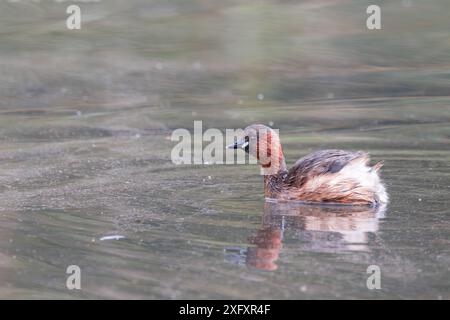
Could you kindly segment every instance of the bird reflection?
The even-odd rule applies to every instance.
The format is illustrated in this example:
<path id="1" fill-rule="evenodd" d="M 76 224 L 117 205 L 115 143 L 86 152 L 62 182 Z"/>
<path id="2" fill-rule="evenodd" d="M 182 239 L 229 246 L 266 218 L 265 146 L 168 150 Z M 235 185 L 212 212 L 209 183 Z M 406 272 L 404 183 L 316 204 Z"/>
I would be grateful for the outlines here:
<path id="1" fill-rule="evenodd" d="M 384 217 L 385 207 L 374 208 L 370 207 L 309 205 L 296 203 L 287 203 L 265 202 L 261 227 L 254 235 L 249 238 L 249 245 L 247 249 L 235 248 L 226 248 L 227 261 L 263 270 L 274 270 L 278 268 L 277 264 L 286 234 L 289 234 L 289 239 L 299 240 L 296 246 L 303 250 L 319 252 L 362 251 L 367 251 L 370 237 L 375 237 L 379 226 L 379 219 Z"/>

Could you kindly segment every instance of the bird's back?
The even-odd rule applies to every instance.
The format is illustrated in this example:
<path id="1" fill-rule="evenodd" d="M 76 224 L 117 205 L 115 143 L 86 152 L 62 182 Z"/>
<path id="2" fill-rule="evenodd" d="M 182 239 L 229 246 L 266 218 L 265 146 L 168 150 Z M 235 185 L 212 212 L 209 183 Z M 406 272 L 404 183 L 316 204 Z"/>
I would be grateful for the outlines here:
<path id="1" fill-rule="evenodd" d="M 368 166 L 370 159 L 368 154 L 360 151 L 354 152 L 339 150 L 322 150 L 310 154 L 298 160 L 291 169 L 289 169 L 284 179 L 284 188 L 276 196 L 277 198 L 293 200 L 298 200 L 310 202 L 327 202 L 351 204 L 369 204 L 374 205 L 387 202 L 387 195 L 384 187 L 380 180 L 378 173 L 381 164 L 378 164 L 373 167 Z"/>

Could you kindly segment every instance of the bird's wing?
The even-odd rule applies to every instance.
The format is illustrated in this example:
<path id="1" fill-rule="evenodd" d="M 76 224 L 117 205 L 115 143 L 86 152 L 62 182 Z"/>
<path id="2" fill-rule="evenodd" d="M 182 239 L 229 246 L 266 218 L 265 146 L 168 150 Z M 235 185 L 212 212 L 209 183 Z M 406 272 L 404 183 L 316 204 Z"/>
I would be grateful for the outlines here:
<path id="1" fill-rule="evenodd" d="M 369 156 L 367 153 L 359 151 L 357 152 L 353 152 L 341 150 L 322 150 L 310 154 L 298 160 L 288 172 L 285 178 L 285 182 L 289 185 L 299 187 L 305 183 L 308 180 L 320 175 L 327 174 L 336 173 L 351 162 L 357 159 L 364 160 L 367 164 L 369 161 Z"/>

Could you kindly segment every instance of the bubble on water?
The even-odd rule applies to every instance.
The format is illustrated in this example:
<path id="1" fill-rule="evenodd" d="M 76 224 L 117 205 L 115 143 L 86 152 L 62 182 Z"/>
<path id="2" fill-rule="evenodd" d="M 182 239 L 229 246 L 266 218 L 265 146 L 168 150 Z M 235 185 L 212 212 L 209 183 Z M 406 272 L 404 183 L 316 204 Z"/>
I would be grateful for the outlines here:
<path id="1" fill-rule="evenodd" d="M 262 101 L 263 99 L 264 101 L 264 94 L 261 93 L 257 95 L 257 99 Z"/>

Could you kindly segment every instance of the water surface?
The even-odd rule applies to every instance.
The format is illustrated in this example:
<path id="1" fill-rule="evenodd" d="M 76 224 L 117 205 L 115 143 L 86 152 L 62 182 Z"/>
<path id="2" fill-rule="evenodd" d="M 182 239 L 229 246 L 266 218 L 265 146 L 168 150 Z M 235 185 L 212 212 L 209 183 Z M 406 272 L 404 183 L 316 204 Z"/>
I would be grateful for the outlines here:
<path id="1" fill-rule="evenodd" d="M 112 1 L 81 5 L 87 19 L 80 31 L 65 30 L 65 3 L 0 3 L 0 298 L 124 298 L 143 299 L 219 298 L 232 299 L 403 298 L 450 299 L 450 208 L 450 40 L 447 1 L 394 1 L 383 5 L 383 30 L 369 32 L 365 27 L 365 10 L 369 1 L 248 1 L 240 5 L 233 1 Z M 385 160 L 382 174 L 392 201 L 384 208 L 320 207 L 265 203 L 262 192 L 262 179 L 256 166 L 230 165 L 172 165 L 170 132 L 178 128 L 192 129 L 194 120 L 202 120 L 204 128 L 242 128 L 251 123 L 267 123 L 280 130 L 288 166 L 309 152 L 326 148 L 370 151 L 373 161 Z M 70 265 L 81 266 L 82 290 L 70 292 L 66 287 L 66 269 Z M 381 290 L 367 290 L 367 266 L 379 265 L 382 273 Z M 125 237 L 118 240 L 99 240 L 116 234 Z"/>

